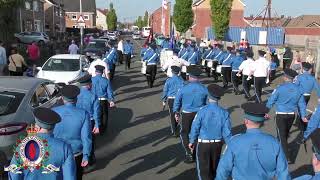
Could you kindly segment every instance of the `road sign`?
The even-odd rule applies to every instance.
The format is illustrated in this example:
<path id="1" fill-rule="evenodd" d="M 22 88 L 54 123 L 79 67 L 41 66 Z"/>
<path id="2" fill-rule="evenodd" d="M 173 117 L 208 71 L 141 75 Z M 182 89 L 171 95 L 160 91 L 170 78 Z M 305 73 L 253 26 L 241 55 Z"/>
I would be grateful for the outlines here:
<path id="1" fill-rule="evenodd" d="M 83 17 L 84 16 L 80 15 L 77 21 L 79 23 L 84 23 L 85 22 Z"/>

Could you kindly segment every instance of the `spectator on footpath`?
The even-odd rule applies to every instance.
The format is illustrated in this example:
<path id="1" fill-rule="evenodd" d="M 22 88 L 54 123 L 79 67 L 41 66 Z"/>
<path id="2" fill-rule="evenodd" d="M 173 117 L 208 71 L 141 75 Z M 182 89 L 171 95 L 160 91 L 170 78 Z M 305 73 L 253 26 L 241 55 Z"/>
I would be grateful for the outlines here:
<path id="1" fill-rule="evenodd" d="M 312 53 L 310 49 L 307 54 L 306 61 L 306 62 L 311 64 L 313 69 L 312 72 L 314 72 L 315 64 L 315 57 Z"/>
<path id="2" fill-rule="evenodd" d="M 24 69 L 24 65 L 25 67 L 27 66 L 26 62 L 25 62 L 23 57 L 17 52 L 17 49 L 13 48 L 11 51 L 11 55 L 9 57 L 9 64 L 8 68 L 9 70 L 10 76 L 23 76 Z"/>
<path id="3" fill-rule="evenodd" d="M 4 75 L 5 74 L 5 70 L 7 65 L 7 61 L 6 50 L 3 46 L 3 43 L 0 39 L 0 75 Z"/>
<path id="4" fill-rule="evenodd" d="M 286 45 L 284 49 L 283 60 L 283 69 L 285 69 L 289 68 L 292 62 L 292 53 L 293 55 L 291 48 Z"/>
<path id="5" fill-rule="evenodd" d="M 70 46 L 69 44 L 68 50 L 69 54 L 78 54 L 79 48 L 75 43 L 74 39 L 73 41 L 72 39 Z"/>
<path id="6" fill-rule="evenodd" d="M 30 45 L 28 45 L 27 49 L 28 59 L 29 57 L 28 62 L 28 64 L 32 66 L 33 71 L 32 75 L 34 76 L 35 74 L 36 66 L 37 66 L 39 62 L 38 63 L 40 56 L 40 50 L 36 43 L 37 42 L 32 42 L 32 44 Z"/>
<path id="7" fill-rule="evenodd" d="M 301 56 L 299 51 L 296 51 L 296 53 L 293 61 L 290 67 L 290 68 L 294 70 L 299 74 L 303 73 L 302 72 L 302 65 Z"/>

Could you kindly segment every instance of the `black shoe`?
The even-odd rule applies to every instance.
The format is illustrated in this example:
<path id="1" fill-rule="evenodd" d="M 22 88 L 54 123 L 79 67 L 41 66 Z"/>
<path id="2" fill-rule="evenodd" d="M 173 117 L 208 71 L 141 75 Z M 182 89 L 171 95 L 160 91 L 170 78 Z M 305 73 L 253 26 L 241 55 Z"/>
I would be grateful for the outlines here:
<path id="1" fill-rule="evenodd" d="M 89 165 L 83 168 L 83 172 L 84 174 L 89 173 L 95 170 L 96 168 L 96 164 L 95 163 L 90 165 Z"/>
<path id="2" fill-rule="evenodd" d="M 186 155 L 186 158 L 184 162 L 188 164 L 193 163 L 194 163 L 194 159 L 192 155 L 193 154 L 190 154 Z"/>

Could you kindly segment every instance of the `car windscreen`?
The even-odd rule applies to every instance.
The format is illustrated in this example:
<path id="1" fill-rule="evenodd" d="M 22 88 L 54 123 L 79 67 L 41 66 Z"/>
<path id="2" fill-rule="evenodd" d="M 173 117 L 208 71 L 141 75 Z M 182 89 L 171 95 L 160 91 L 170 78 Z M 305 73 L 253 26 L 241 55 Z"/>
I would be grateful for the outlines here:
<path id="1" fill-rule="evenodd" d="M 144 31 L 150 31 L 152 29 L 150 28 L 144 28 Z"/>
<path id="2" fill-rule="evenodd" d="M 3 115 L 5 115 L 15 113 L 19 106 L 21 102 L 25 95 L 24 93 L 13 92 L 1 91 L 0 92 L 0 116 Z"/>
<path id="3" fill-rule="evenodd" d="M 105 48 L 106 46 L 104 41 L 93 41 L 89 43 L 87 47 L 88 48 Z"/>
<path id="4" fill-rule="evenodd" d="M 42 70 L 47 71 L 78 71 L 80 68 L 80 60 L 78 59 L 66 59 L 50 58 L 45 64 L 42 69 Z"/>

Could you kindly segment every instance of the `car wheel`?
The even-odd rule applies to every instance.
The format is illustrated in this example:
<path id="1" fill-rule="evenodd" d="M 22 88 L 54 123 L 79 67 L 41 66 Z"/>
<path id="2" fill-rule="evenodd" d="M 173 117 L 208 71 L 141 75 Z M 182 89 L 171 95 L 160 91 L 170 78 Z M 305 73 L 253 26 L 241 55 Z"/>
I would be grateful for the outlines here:
<path id="1" fill-rule="evenodd" d="M 43 40 L 41 40 L 37 43 L 41 46 L 44 46 L 45 44 Z"/>

